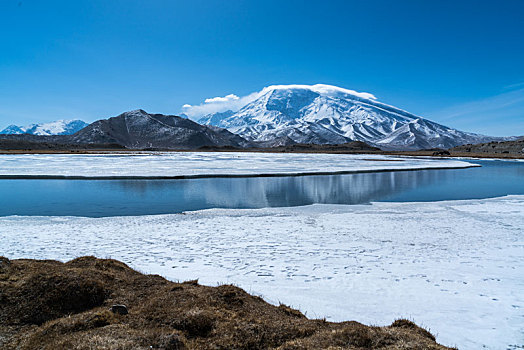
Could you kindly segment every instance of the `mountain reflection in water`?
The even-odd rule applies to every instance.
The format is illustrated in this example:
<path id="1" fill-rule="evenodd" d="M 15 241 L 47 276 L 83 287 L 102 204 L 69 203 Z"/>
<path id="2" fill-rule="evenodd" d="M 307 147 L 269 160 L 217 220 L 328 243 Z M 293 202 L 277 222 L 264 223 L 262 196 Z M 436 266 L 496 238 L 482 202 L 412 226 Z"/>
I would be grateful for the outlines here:
<path id="1" fill-rule="evenodd" d="M 163 191 L 171 193 L 173 197 L 173 202 L 180 201 L 187 202 L 198 201 L 206 207 L 238 208 L 280 207 L 306 205 L 317 203 L 342 204 L 359 204 L 382 199 L 400 190 L 412 189 L 421 186 L 426 186 L 450 175 L 426 171 L 412 171 L 408 172 L 370 173 L 343 175 L 334 175 L 291 177 L 241 178 L 217 178 L 182 180 L 133 180 L 113 181 L 111 185 L 120 187 L 126 191 L 131 191 L 141 195 L 147 196 L 149 192 Z"/>
<path id="2" fill-rule="evenodd" d="M 212 208 L 253 208 L 299 206 L 317 203 L 334 204 L 360 204 L 375 201 L 430 201 L 495 197 L 510 194 L 524 194 L 524 162 L 484 161 L 474 161 L 483 165 L 479 168 L 411 171 L 291 177 L 210 178 L 177 180 L 0 180 L 0 215 L 66 215 L 100 217 L 105 216 L 162 214 Z"/>

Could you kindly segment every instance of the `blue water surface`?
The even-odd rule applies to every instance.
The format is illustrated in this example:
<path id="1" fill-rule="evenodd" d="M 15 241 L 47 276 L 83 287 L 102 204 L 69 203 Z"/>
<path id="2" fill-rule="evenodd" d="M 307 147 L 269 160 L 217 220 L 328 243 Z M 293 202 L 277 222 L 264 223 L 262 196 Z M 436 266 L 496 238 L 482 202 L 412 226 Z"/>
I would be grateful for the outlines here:
<path id="1" fill-rule="evenodd" d="M 524 194 L 524 162 L 492 160 L 474 160 L 469 161 L 483 166 L 478 168 L 442 170 L 398 171 L 391 172 L 289 177 L 185 179 L 177 180 L 74 180 L 52 179 L 0 179 L 0 216 L 17 215 L 63 215 L 95 217 L 177 213 L 185 211 L 213 208 L 255 208 L 297 206 L 318 203 L 341 204 L 359 204 L 374 201 L 432 201 L 487 198 L 515 194 Z"/>

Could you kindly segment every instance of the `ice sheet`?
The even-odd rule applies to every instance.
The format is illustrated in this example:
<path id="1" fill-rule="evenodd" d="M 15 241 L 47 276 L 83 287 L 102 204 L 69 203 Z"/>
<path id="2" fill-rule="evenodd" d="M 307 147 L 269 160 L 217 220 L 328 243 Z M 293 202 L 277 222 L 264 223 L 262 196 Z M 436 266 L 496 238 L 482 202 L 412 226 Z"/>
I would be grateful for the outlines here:
<path id="1" fill-rule="evenodd" d="M 302 310 L 310 317 L 326 317 L 330 320 L 355 320 L 368 324 L 385 325 L 400 317 L 408 318 L 429 329 L 441 343 L 463 349 L 515 349 L 523 346 L 524 333 L 524 196 L 511 196 L 493 199 L 415 203 L 375 203 L 371 205 L 314 205 L 305 207 L 240 210 L 218 209 L 169 215 L 97 218 L 61 217 L 0 217 L 0 254 L 12 258 L 28 258 L 68 260 L 83 255 L 117 258 L 144 272 L 160 274 L 174 280 L 198 279 L 204 284 L 233 283 L 274 303 L 282 302 Z"/>

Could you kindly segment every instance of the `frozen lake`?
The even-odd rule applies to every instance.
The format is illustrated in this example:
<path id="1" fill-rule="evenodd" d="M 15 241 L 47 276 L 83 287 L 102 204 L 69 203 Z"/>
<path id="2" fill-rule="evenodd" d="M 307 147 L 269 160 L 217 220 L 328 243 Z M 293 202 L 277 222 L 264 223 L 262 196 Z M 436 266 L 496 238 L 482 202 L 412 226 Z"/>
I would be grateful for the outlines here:
<path id="1" fill-rule="evenodd" d="M 380 201 L 406 202 L 488 198 L 514 194 L 524 194 L 524 162 L 484 160 L 469 161 L 483 167 L 406 171 L 376 172 L 335 175 L 268 177 L 175 179 L 124 179 L 102 180 L 85 179 L 81 180 L 63 179 L 0 179 L 0 216 L 13 215 L 58 215 L 97 217 L 131 215 L 166 214 L 213 208 L 253 208 L 298 206 L 313 204 L 358 204 Z M 43 173 L 50 168 L 38 163 L 30 163 L 28 158 L 22 158 L 19 173 L 29 173 L 28 163 L 38 167 L 31 173 Z M 348 159 L 334 169 L 362 167 L 363 163 L 354 158 Z M 398 162 L 370 161 L 368 167 L 399 166 Z M 410 160 L 401 166 L 428 166 L 428 161 L 416 163 Z M 450 166 L 465 164 L 464 162 L 451 161 Z M 199 169 L 186 169 L 186 173 L 203 171 Z M 446 161 L 436 161 L 440 166 L 447 165 Z M 9 171 L 15 173 L 16 169 L 13 164 Z M 0 175 L 8 171 L 0 167 Z M 93 163 L 99 158 L 90 158 Z M 277 160 L 281 159 L 282 155 L 277 155 Z M 180 174 L 184 169 L 176 169 Z"/>
<path id="2" fill-rule="evenodd" d="M 328 154 L 236 152 L 175 152 L 163 153 L 159 152 L 143 153 L 120 153 L 101 154 L 20 154 L 14 155 L 6 154 L 0 155 L 0 178 L 94 178 L 98 179 L 163 178 L 235 177 L 263 176 L 287 176 L 313 174 L 333 174 L 398 170 L 457 168 L 469 167 L 474 165 L 461 160 L 389 156 L 379 155 Z"/>
<path id="3" fill-rule="evenodd" d="M 395 318 L 406 317 L 431 330 L 441 343 L 465 349 L 522 349 L 524 335 L 524 162 L 491 160 L 438 160 L 373 156 L 307 155 L 189 154 L 182 155 L 96 156 L 0 156 L 0 254 L 10 258 L 28 258 L 68 260 L 84 255 L 118 259 L 143 272 L 160 274 L 172 280 L 200 279 L 202 284 L 233 283 L 276 304 L 283 302 L 301 310 L 309 316 L 339 321 L 353 320 L 376 325 L 390 324 Z M 197 178 L 203 175 L 225 175 L 229 172 L 234 175 L 266 174 L 272 177 L 223 177 Z M 289 176 L 296 174 L 330 172 L 339 173 L 334 175 Z M 167 175 L 173 177 L 198 177 L 173 179 L 158 178 Z M 470 167 L 471 162 L 482 167 Z"/>
<path id="4" fill-rule="evenodd" d="M 0 246 L 3 254 L 9 258 L 27 258 L 69 260 L 85 254 L 118 259 L 143 272 L 159 274 L 173 280 L 199 279 L 202 284 L 233 283 L 276 304 L 281 302 L 299 309 L 309 316 L 339 321 L 354 320 L 373 325 L 386 325 L 403 316 L 429 329 L 441 343 L 463 349 L 522 349 L 524 335 L 524 196 L 510 196 L 492 199 L 414 203 L 374 203 L 370 205 L 315 205 L 292 208 L 244 209 L 213 209 L 182 214 L 93 218 L 71 217 L 0 217 Z"/>

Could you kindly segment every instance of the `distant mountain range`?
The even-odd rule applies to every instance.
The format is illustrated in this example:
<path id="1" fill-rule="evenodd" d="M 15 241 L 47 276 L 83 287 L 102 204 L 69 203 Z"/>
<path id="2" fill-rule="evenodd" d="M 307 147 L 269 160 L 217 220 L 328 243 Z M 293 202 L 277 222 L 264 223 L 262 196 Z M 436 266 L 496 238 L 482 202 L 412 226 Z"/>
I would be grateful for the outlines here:
<path id="1" fill-rule="evenodd" d="M 4 129 L 0 131 L 0 134 L 20 134 L 43 135 L 67 135 L 74 134 L 88 125 L 89 124 L 85 122 L 80 120 L 60 120 L 52 122 L 36 124 L 32 124 L 27 126 L 10 125 Z"/>
<path id="2" fill-rule="evenodd" d="M 378 101 L 370 94 L 356 92 L 334 86 L 320 85 L 282 85 L 265 88 L 257 98 L 236 111 L 227 111 L 204 116 L 197 120 L 201 124 L 219 126 L 237 134 L 252 142 L 261 143 L 267 146 L 278 146 L 296 143 L 339 144 L 351 141 L 362 141 L 382 149 L 409 150 L 435 148 L 449 148 L 464 144 L 506 140 L 511 138 L 493 137 L 460 131 L 431 121 Z"/>
<path id="3" fill-rule="evenodd" d="M 284 147 L 297 144 L 314 144 L 323 145 L 344 144 L 354 141 L 364 142 L 371 146 L 386 150 L 411 150 L 441 148 L 446 149 L 466 144 L 475 144 L 497 141 L 515 140 L 515 137 L 493 137 L 460 131 L 431 121 L 378 101 L 371 95 L 328 85 L 281 85 L 267 87 L 238 110 L 210 114 L 200 118 L 195 122 L 186 117 L 148 113 L 143 110 L 130 111 L 113 118 L 99 120 L 91 124 L 78 120 L 65 120 L 22 127 L 12 125 L 1 131 L 2 139 L 23 147 L 23 142 L 38 143 L 88 145 L 102 144 L 133 149 L 155 148 L 164 149 L 196 149 L 202 147 Z"/>
<path id="4" fill-rule="evenodd" d="M 150 114 L 141 109 L 123 113 L 113 118 L 99 120 L 70 135 L 65 135 L 11 134 L 0 135 L 0 146 L 4 148 L 19 149 L 32 149 L 40 147 L 46 149 L 57 149 L 78 148 L 81 144 L 87 148 L 92 148 L 98 145 L 102 148 L 155 149 L 196 149 L 202 147 L 229 147 L 242 148 L 252 146 L 249 142 L 239 136 L 219 127 L 201 125 L 188 119 L 172 115 Z"/>

